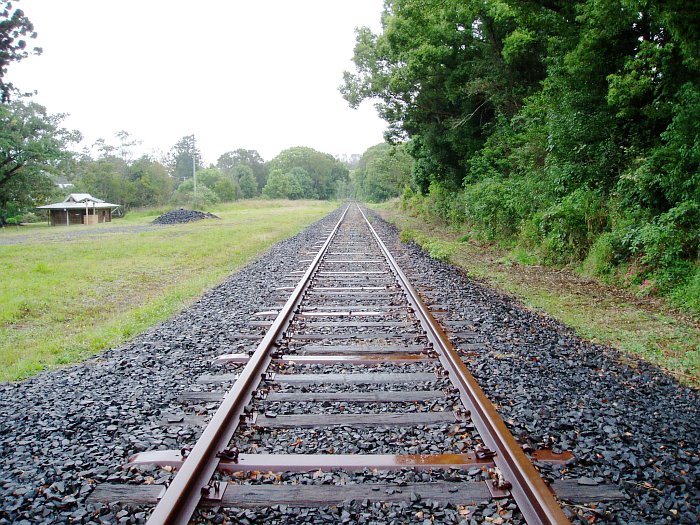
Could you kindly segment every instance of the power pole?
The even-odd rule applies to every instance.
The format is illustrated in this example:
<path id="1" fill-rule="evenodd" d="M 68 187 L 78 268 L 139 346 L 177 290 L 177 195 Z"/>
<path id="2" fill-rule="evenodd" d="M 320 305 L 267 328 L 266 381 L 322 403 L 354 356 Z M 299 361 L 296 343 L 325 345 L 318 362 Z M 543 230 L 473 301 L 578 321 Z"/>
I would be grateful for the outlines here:
<path id="1" fill-rule="evenodd" d="M 195 155 L 196 157 L 195 137 L 193 133 L 192 138 L 192 156 L 193 178 L 193 188 L 195 205 L 196 205 L 197 189 L 196 168 Z"/>

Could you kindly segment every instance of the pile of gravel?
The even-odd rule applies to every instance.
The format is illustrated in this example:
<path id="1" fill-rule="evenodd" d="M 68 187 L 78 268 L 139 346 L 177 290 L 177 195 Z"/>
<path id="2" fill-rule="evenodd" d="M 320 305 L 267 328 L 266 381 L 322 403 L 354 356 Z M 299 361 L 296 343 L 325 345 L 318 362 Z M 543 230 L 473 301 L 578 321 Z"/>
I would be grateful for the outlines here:
<path id="1" fill-rule="evenodd" d="M 153 224 L 157 224 L 166 225 L 187 223 L 204 219 L 219 219 L 216 215 L 210 213 L 193 210 L 188 210 L 181 208 L 180 209 L 172 210 L 165 213 L 160 216 L 153 221 Z"/>

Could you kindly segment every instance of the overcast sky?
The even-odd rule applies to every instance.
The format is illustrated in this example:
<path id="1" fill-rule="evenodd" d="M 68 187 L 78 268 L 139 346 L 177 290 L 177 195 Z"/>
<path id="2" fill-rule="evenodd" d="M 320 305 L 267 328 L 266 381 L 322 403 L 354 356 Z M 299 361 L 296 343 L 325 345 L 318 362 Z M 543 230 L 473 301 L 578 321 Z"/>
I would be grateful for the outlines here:
<path id="1" fill-rule="evenodd" d="M 353 68 L 354 27 L 367 25 L 378 31 L 382 0 L 27 0 L 21 0 L 14 5 L 23 9 L 35 26 L 39 38 L 32 44 L 43 47 L 43 53 L 10 65 L 6 78 L 22 90 L 38 90 L 35 100 L 48 108 L 50 113 L 69 113 L 63 124 L 84 134 L 86 145 L 101 137 L 116 145 L 115 132 L 124 129 L 143 142 L 138 152 L 168 151 L 180 137 L 194 133 L 206 163 L 214 163 L 221 153 L 239 148 L 256 149 L 267 161 L 289 146 L 308 146 L 330 154 L 359 153 L 381 141 L 385 126 L 371 103 L 365 102 L 359 110 L 351 110 L 336 88 L 342 83 L 342 72 Z"/>

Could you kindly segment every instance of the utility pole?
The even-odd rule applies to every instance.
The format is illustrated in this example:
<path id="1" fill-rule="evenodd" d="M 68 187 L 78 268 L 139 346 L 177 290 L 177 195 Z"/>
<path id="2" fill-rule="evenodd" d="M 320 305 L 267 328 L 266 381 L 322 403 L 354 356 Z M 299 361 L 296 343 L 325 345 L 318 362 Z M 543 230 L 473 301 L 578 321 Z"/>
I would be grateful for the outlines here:
<path id="1" fill-rule="evenodd" d="M 195 205 L 196 205 L 197 190 L 196 167 L 195 157 L 196 155 L 195 137 L 193 133 L 192 138 L 192 157 L 193 179 L 193 189 Z"/>

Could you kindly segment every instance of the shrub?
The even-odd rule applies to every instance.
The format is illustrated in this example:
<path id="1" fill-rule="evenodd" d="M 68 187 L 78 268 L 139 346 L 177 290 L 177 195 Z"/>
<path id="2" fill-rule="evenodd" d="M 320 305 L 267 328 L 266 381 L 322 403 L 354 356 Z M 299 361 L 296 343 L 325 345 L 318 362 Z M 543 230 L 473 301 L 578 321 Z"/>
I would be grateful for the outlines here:
<path id="1" fill-rule="evenodd" d="M 439 239 L 430 239 L 424 244 L 424 248 L 432 259 L 441 260 L 439 261 L 449 262 L 455 250 L 453 246 L 448 242 L 443 241 Z"/>
<path id="2" fill-rule="evenodd" d="M 578 188 L 566 196 L 559 202 L 533 218 L 542 243 L 542 257 L 545 262 L 551 264 L 565 264 L 575 261 L 580 261 L 584 259 L 598 236 L 606 229 L 608 221 L 608 213 L 606 200 L 598 193 L 586 188 Z"/>
<path id="3" fill-rule="evenodd" d="M 468 221 L 485 235 L 489 239 L 494 239 L 500 237 L 512 237 L 517 230 L 519 222 L 518 214 L 512 203 L 510 189 L 505 182 L 494 178 L 488 178 L 466 188 L 464 192 L 465 213 Z"/>
<path id="4" fill-rule="evenodd" d="M 22 215 L 21 219 L 21 223 L 35 223 L 42 222 L 47 219 L 43 218 L 45 217 L 40 217 L 40 216 L 33 212 L 26 212 Z"/>
<path id="5" fill-rule="evenodd" d="M 615 247 L 617 236 L 612 232 L 605 232 L 598 237 L 592 245 L 582 265 L 583 272 L 589 275 L 604 276 L 610 276 L 615 272 L 616 266 L 616 254 Z"/>
<path id="6" fill-rule="evenodd" d="M 671 296 L 672 301 L 681 307 L 700 313 L 700 264 L 695 264 L 694 269 L 689 275 L 685 283 L 677 287 L 672 291 Z"/>
<path id="7" fill-rule="evenodd" d="M 408 243 L 415 240 L 416 238 L 416 233 L 414 230 L 410 229 L 405 229 L 407 230 L 402 230 L 400 234 L 400 239 L 402 243 Z"/>
<path id="8" fill-rule="evenodd" d="M 437 182 L 431 182 L 428 197 L 426 200 L 424 212 L 439 218 L 442 222 L 452 226 L 461 226 L 464 222 L 466 218 L 463 202 L 463 193 L 451 191 L 443 185 Z"/>
<path id="9" fill-rule="evenodd" d="M 477 229 L 488 239 L 513 239 L 521 232 L 526 221 L 531 218 L 539 208 L 546 207 L 550 200 L 548 191 L 536 173 L 533 174 L 504 179 L 492 178 L 485 179 L 477 183 L 466 186 L 464 193 L 465 210 L 467 221 Z"/>
<path id="10" fill-rule="evenodd" d="M 638 237 L 637 251 L 641 250 L 642 261 L 654 268 L 668 268 L 676 264 L 679 259 L 688 260 L 695 260 L 698 256 L 698 250 L 700 243 L 700 206 L 697 202 L 685 201 L 663 214 L 639 230 Z"/>

